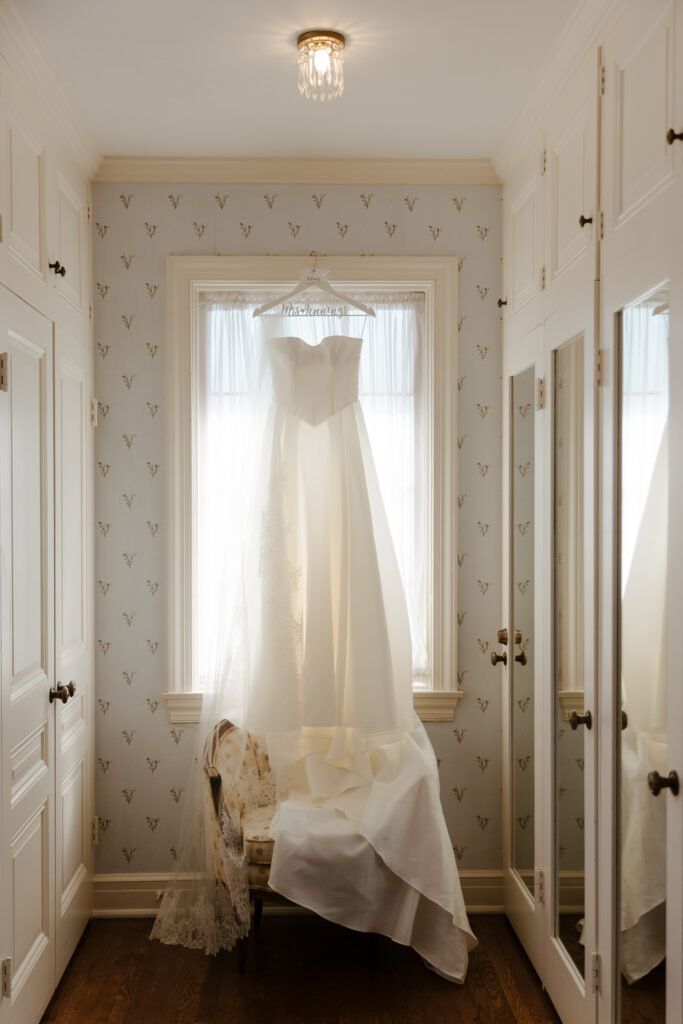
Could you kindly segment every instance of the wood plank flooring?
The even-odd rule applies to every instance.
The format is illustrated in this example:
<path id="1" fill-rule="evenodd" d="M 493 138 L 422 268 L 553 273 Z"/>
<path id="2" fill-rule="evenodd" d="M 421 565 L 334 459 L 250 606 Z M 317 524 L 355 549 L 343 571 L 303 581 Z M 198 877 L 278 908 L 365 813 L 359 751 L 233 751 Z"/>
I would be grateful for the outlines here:
<path id="1" fill-rule="evenodd" d="M 200 952 L 149 941 L 150 919 L 100 919 L 91 921 L 43 1018 L 44 1024 L 229 1024 L 436 1024 L 559 1024 L 559 1019 L 507 921 L 501 916 L 473 916 L 472 923 L 481 945 L 472 953 L 465 985 L 454 985 L 425 969 L 416 953 L 375 936 L 354 933 L 313 916 L 265 916 L 257 933 L 251 936 L 246 974 L 238 975 L 236 951 L 209 958 Z"/>

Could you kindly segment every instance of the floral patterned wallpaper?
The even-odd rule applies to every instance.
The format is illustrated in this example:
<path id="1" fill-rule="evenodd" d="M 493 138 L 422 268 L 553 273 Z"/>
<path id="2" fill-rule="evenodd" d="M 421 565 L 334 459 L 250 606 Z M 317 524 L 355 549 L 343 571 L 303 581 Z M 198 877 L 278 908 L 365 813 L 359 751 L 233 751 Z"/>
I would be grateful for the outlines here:
<path id="1" fill-rule="evenodd" d="M 454 722 L 427 725 L 439 762 L 443 806 L 458 862 L 463 870 L 501 867 L 501 671 L 490 664 L 501 610 L 501 321 L 496 302 L 501 293 L 501 189 L 496 186 L 227 186 L 99 183 L 94 185 L 94 231 L 96 375 L 100 422 L 96 433 L 97 601 L 97 812 L 101 822 L 97 872 L 161 872 L 172 868 L 187 773 L 193 751 L 194 726 L 171 726 L 161 694 L 166 688 L 166 422 L 172 411 L 165 408 L 165 257 L 170 253 L 382 255 L 457 255 L 460 269 L 458 450 L 458 597 L 458 687 L 464 691 Z"/>

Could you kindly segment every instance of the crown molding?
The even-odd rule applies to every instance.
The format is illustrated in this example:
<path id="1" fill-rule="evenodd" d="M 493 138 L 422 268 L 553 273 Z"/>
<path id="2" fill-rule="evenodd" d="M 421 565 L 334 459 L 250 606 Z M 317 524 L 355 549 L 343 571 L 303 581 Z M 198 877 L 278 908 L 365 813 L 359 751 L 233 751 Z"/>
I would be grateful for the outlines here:
<path id="1" fill-rule="evenodd" d="M 596 45 L 610 16 L 624 0 L 583 0 L 567 24 L 555 45 L 548 55 L 536 78 L 528 100 L 512 123 L 502 144 L 492 159 L 492 165 L 500 181 L 504 182 L 520 155 L 525 149 L 531 133 L 541 127 L 541 121 L 589 49 Z"/>
<path id="2" fill-rule="evenodd" d="M 241 158 L 127 157 L 105 156 L 93 179 L 98 182 L 127 182 L 219 184 L 399 185 L 460 185 L 473 184 L 493 185 L 501 184 L 490 160 L 453 160 L 286 158 Z"/>
<path id="3" fill-rule="evenodd" d="M 49 63 L 42 48 L 27 27 L 14 0 L 1 0 L 0 5 L 0 52 L 10 70 L 15 74 L 21 86 L 37 99 L 47 122 L 51 127 L 55 138 L 72 161 L 79 166 L 86 178 L 91 179 L 101 161 L 101 153 L 93 141 L 64 87 Z"/>

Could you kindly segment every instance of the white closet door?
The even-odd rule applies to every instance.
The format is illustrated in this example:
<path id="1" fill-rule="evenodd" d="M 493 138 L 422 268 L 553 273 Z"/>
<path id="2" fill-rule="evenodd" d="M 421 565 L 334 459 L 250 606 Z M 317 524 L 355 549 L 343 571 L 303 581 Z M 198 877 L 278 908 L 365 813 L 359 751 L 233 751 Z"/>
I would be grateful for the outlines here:
<path id="1" fill-rule="evenodd" d="M 57 702 L 55 751 L 56 779 L 56 972 L 59 979 L 89 918 L 91 902 L 91 845 L 88 825 L 92 814 L 93 786 L 92 770 L 94 693 L 92 623 L 94 566 L 92 555 L 93 520 L 92 429 L 90 424 L 91 362 L 90 347 L 55 326 L 54 410 L 55 420 L 55 673 L 58 683 L 75 689 L 66 703 Z"/>
<path id="2" fill-rule="evenodd" d="M 672 447 L 671 470 L 669 477 L 669 532 L 668 536 L 670 568 L 668 576 L 668 668 L 670 737 L 669 746 L 669 768 L 676 771 L 683 782 L 683 663 L 681 657 L 681 625 L 683 618 L 683 478 L 680 470 L 680 448 Z M 680 226 L 683 221 L 683 137 L 671 143 L 674 150 L 674 184 L 672 230 L 676 238 L 672 248 L 671 337 L 677 339 L 670 347 L 670 436 L 679 439 L 683 437 L 683 272 L 683 247 L 680 236 Z M 679 966 L 683 948 L 683 795 L 673 799 L 667 794 L 667 896 L 671 910 L 667 922 L 667 950 L 677 951 Z M 675 89 L 671 129 L 683 135 L 683 0 L 677 0 L 675 14 L 674 77 Z M 683 1020 L 683 970 L 670 970 L 668 977 L 667 1004 L 668 1022 Z"/>
<path id="3" fill-rule="evenodd" d="M 504 780 L 504 905 L 507 916 L 536 969 L 542 976 L 546 943 L 543 901 L 543 878 L 540 867 L 544 825 L 542 802 L 547 753 L 542 726 L 543 676 L 539 659 L 543 649 L 543 596 L 536 583 L 542 552 L 543 522 L 542 492 L 539 481 L 543 459 L 543 420 L 546 414 L 539 399 L 539 384 L 543 377 L 543 325 L 504 348 L 504 446 L 503 613 L 502 630 L 495 652 L 504 681 L 503 750 Z"/>
<path id="4" fill-rule="evenodd" d="M 0 353 L 9 353 L 9 383 L 7 392 L 0 392 L 0 581 L 2 720 L 2 853 L 0 949 L 2 959 L 11 958 L 12 994 L 0 1004 L 7 1020 L 26 1022 L 38 1021 L 54 989 L 55 925 L 54 902 L 54 706 L 49 703 L 48 692 L 54 684 L 54 635 L 52 518 L 53 508 L 52 324 L 4 288 L 0 288 Z"/>
<path id="5" fill-rule="evenodd" d="M 680 466 L 683 395 L 683 368 L 680 339 L 683 328 L 683 268 L 680 226 L 683 221 L 683 141 L 667 142 L 668 129 L 683 130 L 683 5 L 665 0 L 630 3 L 607 34 L 604 47 L 603 166 L 605 233 L 602 256 L 601 341 L 605 371 L 600 396 L 601 444 L 600 597 L 600 741 L 603 754 L 600 776 L 600 864 L 616 864 L 616 884 L 601 885 L 600 929 L 605 981 L 600 997 L 600 1022 L 619 1023 L 637 1018 L 652 1024 L 677 1024 L 683 1019 L 683 980 L 680 968 L 683 937 L 683 794 L 664 789 L 656 797 L 648 791 L 648 775 L 655 770 L 665 779 L 673 771 L 683 780 L 683 713 L 680 638 L 683 609 L 681 526 L 683 511 Z"/>

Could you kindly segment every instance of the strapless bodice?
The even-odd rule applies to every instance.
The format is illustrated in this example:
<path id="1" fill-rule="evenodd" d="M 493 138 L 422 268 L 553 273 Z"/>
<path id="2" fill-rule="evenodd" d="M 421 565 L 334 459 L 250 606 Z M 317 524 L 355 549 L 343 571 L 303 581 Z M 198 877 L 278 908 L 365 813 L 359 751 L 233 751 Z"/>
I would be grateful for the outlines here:
<path id="1" fill-rule="evenodd" d="M 313 347 L 297 337 L 272 338 L 267 345 L 272 376 L 275 401 L 296 417 L 316 426 L 357 400 L 360 357 L 363 339 L 340 336 L 329 336 Z"/>

